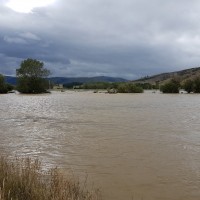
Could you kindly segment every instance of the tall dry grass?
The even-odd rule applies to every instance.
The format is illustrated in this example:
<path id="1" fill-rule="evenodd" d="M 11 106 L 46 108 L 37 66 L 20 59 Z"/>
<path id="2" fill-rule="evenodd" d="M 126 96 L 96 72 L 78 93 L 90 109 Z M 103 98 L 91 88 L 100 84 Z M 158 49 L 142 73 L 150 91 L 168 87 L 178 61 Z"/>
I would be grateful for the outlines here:
<path id="1" fill-rule="evenodd" d="M 100 200 L 101 196 L 98 190 L 90 192 L 83 186 L 79 182 L 74 179 L 69 177 L 68 179 L 62 175 L 58 169 L 54 168 L 47 171 L 43 171 L 40 163 L 37 159 L 33 160 L 29 158 L 21 159 L 17 158 L 13 160 L 8 159 L 4 157 L 0 157 L 0 200 Z"/>

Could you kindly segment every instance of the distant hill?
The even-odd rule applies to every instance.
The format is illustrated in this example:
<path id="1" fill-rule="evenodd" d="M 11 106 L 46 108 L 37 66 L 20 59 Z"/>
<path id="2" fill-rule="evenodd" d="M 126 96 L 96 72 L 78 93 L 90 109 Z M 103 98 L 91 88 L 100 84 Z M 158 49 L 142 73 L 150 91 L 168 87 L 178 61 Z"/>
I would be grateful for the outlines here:
<path id="1" fill-rule="evenodd" d="M 98 76 L 96 77 L 68 77 L 70 78 L 64 77 L 53 77 L 49 78 L 50 81 L 56 84 L 63 84 L 76 83 L 80 83 L 97 82 L 125 82 L 128 80 L 121 78 L 112 77 L 102 76 Z M 6 82 L 11 84 L 16 85 L 16 77 L 6 76 L 5 77 Z"/>
<path id="2" fill-rule="evenodd" d="M 192 79 L 197 76 L 200 76 L 200 67 L 195 67 L 197 68 L 192 68 L 179 71 L 174 72 L 164 73 L 147 77 L 143 77 L 143 78 L 137 80 L 133 80 L 132 82 L 137 83 L 146 83 L 155 84 L 156 82 L 163 83 L 173 78 L 175 78 L 179 80 L 181 82 L 188 79 Z"/>
<path id="3" fill-rule="evenodd" d="M 95 77 L 73 77 L 69 78 L 61 77 L 56 77 L 48 78 L 54 83 L 58 84 L 62 84 L 75 83 L 73 82 L 79 83 L 77 82 L 81 83 L 96 82 L 125 82 L 128 80 L 121 78 L 110 77 L 104 76 L 99 76 Z"/>
<path id="4" fill-rule="evenodd" d="M 16 85 L 16 77 L 9 76 L 5 76 L 5 82 L 13 85 Z"/>

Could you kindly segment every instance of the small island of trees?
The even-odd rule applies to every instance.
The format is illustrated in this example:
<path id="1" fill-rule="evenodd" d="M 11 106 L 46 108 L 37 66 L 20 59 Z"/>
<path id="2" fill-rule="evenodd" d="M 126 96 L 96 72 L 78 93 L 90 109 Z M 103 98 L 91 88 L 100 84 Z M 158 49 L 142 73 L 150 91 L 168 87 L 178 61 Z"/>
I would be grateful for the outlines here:
<path id="1" fill-rule="evenodd" d="M 17 80 L 17 90 L 22 93 L 30 93 L 34 94 L 43 93 L 47 91 L 48 87 L 48 83 L 47 78 L 50 74 L 50 71 L 44 68 L 44 63 L 37 60 L 28 58 L 28 59 L 25 60 L 21 62 L 20 68 L 16 70 Z"/>

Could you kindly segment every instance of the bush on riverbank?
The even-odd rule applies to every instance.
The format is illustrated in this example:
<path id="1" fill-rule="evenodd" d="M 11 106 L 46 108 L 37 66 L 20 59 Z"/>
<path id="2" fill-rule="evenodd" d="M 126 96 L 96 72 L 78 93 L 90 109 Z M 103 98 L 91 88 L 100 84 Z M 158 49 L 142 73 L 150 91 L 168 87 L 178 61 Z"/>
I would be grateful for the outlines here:
<path id="1" fill-rule="evenodd" d="M 117 92 L 122 93 L 143 93 L 143 91 L 142 87 L 136 86 L 135 84 L 131 83 L 122 83 L 120 84 L 119 84 L 117 88 Z"/>
<path id="2" fill-rule="evenodd" d="M 0 200 L 62 200 L 99 200 L 101 199 L 98 191 L 90 192 L 85 189 L 85 187 L 81 187 L 80 183 L 70 178 L 68 179 L 61 174 L 57 168 L 51 169 L 46 172 L 42 170 L 40 162 L 36 159 L 37 160 L 31 160 L 30 158 L 22 159 L 17 159 L 17 158 L 13 161 L 9 160 L 4 157 L 0 157 Z"/>
<path id="3" fill-rule="evenodd" d="M 178 81 L 174 79 L 173 79 L 168 82 L 162 85 L 161 84 L 160 90 L 164 93 L 179 93 L 179 89 L 180 85 L 179 81 Z"/>
<path id="4" fill-rule="evenodd" d="M 185 80 L 182 84 L 182 88 L 189 93 L 200 93 L 200 77 L 198 76 L 193 79 L 189 79 Z"/>
<path id="5" fill-rule="evenodd" d="M 0 94 L 4 94 L 8 92 L 9 91 L 13 90 L 15 88 L 13 86 L 5 82 L 5 80 L 4 76 L 0 74 Z"/>

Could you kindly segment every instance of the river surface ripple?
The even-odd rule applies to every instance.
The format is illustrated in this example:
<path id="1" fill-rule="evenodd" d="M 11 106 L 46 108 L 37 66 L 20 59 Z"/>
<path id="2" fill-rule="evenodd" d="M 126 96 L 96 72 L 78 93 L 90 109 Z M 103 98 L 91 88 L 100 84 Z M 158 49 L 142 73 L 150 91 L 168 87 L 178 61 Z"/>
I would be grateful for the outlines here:
<path id="1" fill-rule="evenodd" d="M 75 92 L 53 92 L 52 94 L 38 95 L 26 95 L 14 94 L 0 95 L 0 152 L 11 155 L 37 157 L 45 163 L 46 167 L 57 166 L 65 170 L 72 170 L 76 175 L 81 176 L 88 175 L 88 182 L 100 188 L 105 200 L 127 200 L 131 199 L 156 200 L 200 200 L 200 95 L 188 94 L 169 95 L 147 92 L 143 94 L 113 94 L 113 95 L 88 92 Z"/>

